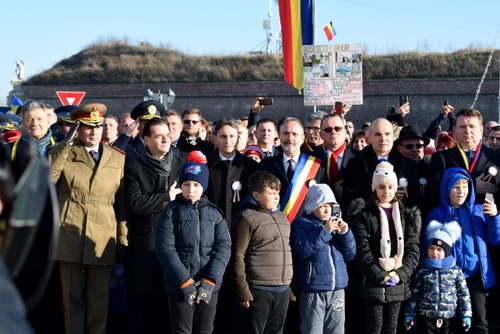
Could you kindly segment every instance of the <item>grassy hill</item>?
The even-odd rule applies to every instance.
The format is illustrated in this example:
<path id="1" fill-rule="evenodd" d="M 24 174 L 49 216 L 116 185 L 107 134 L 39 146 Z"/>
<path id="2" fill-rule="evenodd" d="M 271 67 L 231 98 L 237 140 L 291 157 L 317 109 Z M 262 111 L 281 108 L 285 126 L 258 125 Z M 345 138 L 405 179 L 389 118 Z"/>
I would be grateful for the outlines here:
<path id="1" fill-rule="evenodd" d="M 148 43 L 131 44 L 125 40 L 112 40 L 95 43 L 76 54 L 56 64 L 53 68 L 33 76 L 25 83 L 36 85 L 85 84 L 120 84 L 174 82 L 237 82 L 260 81 L 278 81 L 283 80 L 282 56 L 278 55 L 217 55 L 197 56 L 184 53 L 165 46 L 156 47 Z M 460 50 L 450 53 L 432 53 L 410 52 L 381 55 L 363 55 L 363 79 L 465 78 L 482 76 L 490 52 L 489 50 Z M 499 66 L 498 61 L 499 50 L 496 50 L 494 60 L 491 65 L 487 77 L 498 77 Z"/>

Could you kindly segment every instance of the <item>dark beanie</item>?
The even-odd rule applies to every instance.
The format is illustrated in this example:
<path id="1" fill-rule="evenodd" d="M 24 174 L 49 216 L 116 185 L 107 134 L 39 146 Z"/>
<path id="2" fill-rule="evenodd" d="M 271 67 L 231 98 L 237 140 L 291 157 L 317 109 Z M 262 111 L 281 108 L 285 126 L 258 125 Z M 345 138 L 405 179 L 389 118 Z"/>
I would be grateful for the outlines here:
<path id="1" fill-rule="evenodd" d="M 205 192 L 208 186 L 209 171 L 206 165 L 207 161 L 205 156 L 199 151 L 192 151 L 187 157 L 185 163 L 181 166 L 179 180 L 180 187 L 186 181 L 195 181 L 201 184 Z"/>

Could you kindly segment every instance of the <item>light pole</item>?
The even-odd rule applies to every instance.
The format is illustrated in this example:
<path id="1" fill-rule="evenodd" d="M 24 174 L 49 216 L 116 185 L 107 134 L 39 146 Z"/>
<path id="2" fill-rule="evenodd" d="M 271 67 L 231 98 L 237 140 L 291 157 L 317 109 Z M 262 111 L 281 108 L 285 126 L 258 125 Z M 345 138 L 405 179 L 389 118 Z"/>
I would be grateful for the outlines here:
<path id="1" fill-rule="evenodd" d="M 144 92 L 143 96 L 143 100 L 145 101 L 148 101 L 153 99 L 153 92 L 149 89 L 148 89 Z"/>
<path id="2" fill-rule="evenodd" d="M 168 96 L 167 97 L 166 102 L 167 100 L 166 106 L 167 111 L 170 107 L 170 105 L 174 103 L 176 95 L 175 94 L 173 90 L 169 88 L 165 93 L 164 95 Z"/>

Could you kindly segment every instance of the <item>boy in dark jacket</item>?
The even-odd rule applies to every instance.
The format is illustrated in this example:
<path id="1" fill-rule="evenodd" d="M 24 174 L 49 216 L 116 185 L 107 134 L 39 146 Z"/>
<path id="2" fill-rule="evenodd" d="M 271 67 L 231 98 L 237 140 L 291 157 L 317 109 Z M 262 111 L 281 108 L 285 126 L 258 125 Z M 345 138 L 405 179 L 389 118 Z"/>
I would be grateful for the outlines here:
<path id="1" fill-rule="evenodd" d="M 425 255 L 422 257 L 414 278 L 411 297 L 405 311 L 405 322 L 407 330 L 416 324 L 418 333 L 439 333 L 446 334 L 454 331 L 452 320 L 455 316 L 458 301 L 462 323 L 466 333 L 470 328 L 472 315 L 469 291 L 463 273 L 456 265 L 456 260 L 451 254 L 452 245 L 461 236 L 461 228 L 456 221 L 443 224 L 433 220 L 427 227 L 424 245 L 426 249 Z"/>
<path id="2" fill-rule="evenodd" d="M 225 220 L 216 206 L 209 202 L 203 193 L 208 184 L 208 169 L 205 165 L 207 159 L 198 151 L 193 151 L 188 156 L 180 171 L 179 183 L 182 191 L 165 209 L 159 218 L 155 233 L 156 252 L 164 271 L 164 280 L 169 306 L 172 328 L 172 333 L 212 333 L 218 294 L 225 269 L 230 257 L 231 243 Z"/>
<path id="3" fill-rule="evenodd" d="M 277 209 L 279 202 L 280 181 L 273 175 L 265 171 L 258 171 L 250 176 L 248 183 L 250 193 L 242 203 L 243 211 L 233 219 L 231 232 L 233 243 L 232 265 L 234 278 L 233 282 L 236 300 L 246 309 L 241 312 L 245 322 L 241 329 L 241 333 L 282 333 L 290 297 L 289 285 L 293 274 L 290 242 L 290 225 L 285 215 Z"/>
<path id="4" fill-rule="evenodd" d="M 345 305 L 344 290 L 347 286 L 348 278 L 345 262 L 353 259 L 356 252 L 356 246 L 353 234 L 341 217 L 332 215 L 332 205 L 337 203 L 331 188 L 326 184 L 318 184 L 311 186 L 305 200 L 305 215 L 301 218 L 295 219 L 292 225 L 292 245 L 298 257 L 298 278 L 300 295 L 298 299 L 301 322 L 300 328 L 302 333 L 319 334 L 325 333 L 340 334 L 344 333 L 345 311 Z"/>
<path id="5" fill-rule="evenodd" d="M 472 310 L 472 333 L 488 333 L 488 322 L 486 317 L 487 309 L 487 291 L 496 285 L 495 276 L 488 248 L 500 245 L 500 217 L 496 206 L 494 202 L 486 199 L 484 204 L 475 204 L 475 193 L 472 179 L 465 169 L 454 167 L 446 170 L 443 175 L 440 188 L 441 205 L 433 209 L 427 217 L 427 222 L 436 221 L 456 221 L 460 224 L 462 231 L 462 237 L 458 239 L 452 247 L 451 253 L 457 262 L 457 266 L 462 270 L 465 277 L 471 298 Z"/>

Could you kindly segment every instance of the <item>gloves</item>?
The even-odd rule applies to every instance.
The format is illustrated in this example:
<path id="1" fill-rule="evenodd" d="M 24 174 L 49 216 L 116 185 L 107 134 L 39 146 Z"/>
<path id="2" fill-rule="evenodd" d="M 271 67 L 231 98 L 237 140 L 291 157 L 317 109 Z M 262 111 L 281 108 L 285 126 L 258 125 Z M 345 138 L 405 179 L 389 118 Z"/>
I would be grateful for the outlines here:
<path id="1" fill-rule="evenodd" d="M 471 326 L 471 318 L 469 317 L 466 317 L 462 318 L 462 326 L 464 327 L 464 331 L 467 332 L 468 332 Z"/>
<path id="2" fill-rule="evenodd" d="M 385 278 L 380 284 L 381 284 L 385 286 L 393 286 L 399 283 L 399 278 L 398 274 L 394 271 L 392 271 L 388 273 L 388 274 Z"/>
<path id="3" fill-rule="evenodd" d="M 189 303 L 187 304 L 193 305 L 196 297 L 197 291 L 195 286 L 194 285 L 194 280 L 190 278 L 190 279 L 183 283 L 180 287 L 184 297 L 184 300 Z"/>
<path id="4" fill-rule="evenodd" d="M 80 121 L 76 121 L 71 127 L 70 129 L 64 138 L 64 140 L 68 145 L 72 145 L 73 141 L 75 140 L 78 135 L 77 131 L 80 125 Z"/>
<path id="5" fill-rule="evenodd" d="M 405 321 L 406 330 L 408 331 L 409 330 L 414 326 L 415 326 L 414 318 L 409 316 L 407 316 L 404 321 Z"/>
<path id="6" fill-rule="evenodd" d="M 214 282 L 208 279 L 202 278 L 201 283 L 198 289 L 198 292 L 196 296 L 196 302 L 199 303 L 200 301 L 205 302 L 207 305 L 210 301 L 215 284 Z"/>

